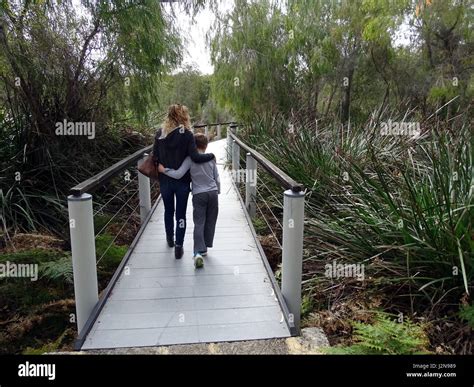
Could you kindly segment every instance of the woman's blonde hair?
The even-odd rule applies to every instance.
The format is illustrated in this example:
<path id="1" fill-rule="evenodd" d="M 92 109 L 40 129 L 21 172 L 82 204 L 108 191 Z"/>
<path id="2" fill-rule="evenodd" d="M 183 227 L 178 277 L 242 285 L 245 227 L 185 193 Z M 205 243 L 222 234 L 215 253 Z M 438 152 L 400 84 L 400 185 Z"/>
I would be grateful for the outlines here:
<path id="1" fill-rule="evenodd" d="M 189 130 L 191 129 L 191 124 L 189 111 L 187 107 L 183 105 L 179 104 L 174 104 L 169 106 L 167 116 L 162 126 L 164 136 L 165 135 L 169 134 L 172 130 L 179 126 L 181 126 Z"/>

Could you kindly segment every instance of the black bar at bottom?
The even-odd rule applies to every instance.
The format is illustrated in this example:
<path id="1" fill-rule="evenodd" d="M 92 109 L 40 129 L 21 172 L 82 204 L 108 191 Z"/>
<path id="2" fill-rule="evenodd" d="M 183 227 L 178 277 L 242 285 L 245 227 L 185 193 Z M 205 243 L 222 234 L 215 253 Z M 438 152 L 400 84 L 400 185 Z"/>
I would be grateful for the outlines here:
<path id="1" fill-rule="evenodd" d="M 304 379 L 308 380 L 308 386 L 431 386 L 441 386 L 472 387 L 474 380 L 474 373 L 472 372 L 473 356 L 343 356 L 339 355 L 285 356 L 189 356 L 171 355 L 153 356 L 131 355 L 126 356 L 72 355 L 50 355 L 46 356 L 0 356 L 0 385 L 4 387 L 28 385 L 42 386 L 96 385 L 131 385 L 135 386 L 159 384 L 160 381 L 175 381 L 182 384 L 188 377 L 190 381 L 207 380 L 214 380 L 220 384 L 226 380 L 232 379 L 234 384 L 241 386 L 247 385 L 249 380 L 261 382 L 265 385 L 280 385 L 283 379 L 290 384 L 304 385 Z M 44 376 L 31 376 L 35 365 L 42 365 Z"/>

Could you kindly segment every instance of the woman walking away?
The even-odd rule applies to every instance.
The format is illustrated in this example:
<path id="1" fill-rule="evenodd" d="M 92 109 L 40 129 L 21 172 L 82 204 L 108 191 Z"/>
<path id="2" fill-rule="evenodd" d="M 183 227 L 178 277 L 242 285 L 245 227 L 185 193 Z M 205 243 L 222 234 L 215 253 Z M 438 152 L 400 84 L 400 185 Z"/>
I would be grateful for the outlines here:
<path id="1" fill-rule="evenodd" d="M 206 163 L 195 164 L 188 156 L 184 161 L 180 168 L 177 170 L 166 168 L 160 164 L 159 171 L 170 177 L 181 178 L 187 171 L 191 172 L 193 200 L 194 244 L 194 263 L 196 268 L 202 268 L 204 264 L 203 257 L 207 255 L 207 249 L 213 246 L 213 242 L 218 212 L 218 194 L 220 194 L 220 180 L 215 159 Z M 208 139 L 204 134 L 199 133 L 195 135 L 195 141 L 199 152 L 205 153 L 208 143 Z"/>
<path id="2" fill-rule="evenodd" d="M 176 104 L 169 107 L 167 116 L 162 126 L 158 131 L 156 135 L 153 150 L 153 156 L 155 164 L 161 164 L 173 169 L 178 169 L 184 160 L 188 156 L 196 163 L 202 163 L 210 161 L 214 158 L 213 154 L 203 154 L 198 152 L 193 134 L 191 130 L 190 118 L 187 106 Z M 175 246 L 175 258 L 180 259 L 183 255 L 183 246 L 186 227 L 186 216 L 187 204 L 190 191 L 190 185 L 191 179 L 189 171 L 184 176 L 179 179 L 174 179 L 161 173 L 159 176 L 160 190 L 165 209 L 164 216 L 167 244 L 171 247 Z M 176 229 L 176 238 L 174 243 L 174 230 Z M 174 223 L 174 215 L 176 220 L 176 228 Z M 176 209 L 175 206 L 175 197 L 176 199 Z"/>

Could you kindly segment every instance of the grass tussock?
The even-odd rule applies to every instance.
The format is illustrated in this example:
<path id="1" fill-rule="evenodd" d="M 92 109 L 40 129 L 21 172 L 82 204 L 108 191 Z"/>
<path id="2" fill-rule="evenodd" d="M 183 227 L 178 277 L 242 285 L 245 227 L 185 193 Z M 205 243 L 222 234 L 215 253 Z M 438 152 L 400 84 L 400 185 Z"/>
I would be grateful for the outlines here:
<path id="1" fill-rule="evenodd" d="M 282 118 L 262 117 L 256 119 L 239 133 L 242 137 L 297 181 L 304 183 L 306 190 L 303 290 L 314 298 L 315 310 L 333 310 L 338 304 L 363 294 L 381 295 L 381 307 L 387 312 L 431 319 L 446 318 L 460 324 L 459 311 L 463 304 L 468 304 L 474 287 L 474 241 L 472 237 L 473 201 L 472 136 L 467 114 L 460 114 L 454 119 L 444 121 L 433 119 L 421 123 L 421 132 L 419 136 L 393 135 L 382 135 L 380 122 L 370 120 L 364 125 L 351 128 L 296 121 L 290 122 Z M 364 265 L 364 278 L 332 278 L 325 275 L 325 267 L 334 263 Z M 391 117 L 392 121 L 410 121 L 405 117 Z"/>

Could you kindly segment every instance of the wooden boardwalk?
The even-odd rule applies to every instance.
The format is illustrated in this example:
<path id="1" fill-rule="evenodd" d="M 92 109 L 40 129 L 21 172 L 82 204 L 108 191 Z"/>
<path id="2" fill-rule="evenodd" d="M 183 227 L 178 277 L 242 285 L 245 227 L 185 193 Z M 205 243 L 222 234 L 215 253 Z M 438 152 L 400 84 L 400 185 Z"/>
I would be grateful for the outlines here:
<path id="1" fill-rule="evenodd" d="M 219 212 L 214 247 L 210 249 L 203 269 L 194 270 L 192 256 L 192 236 L 193 230 L 191 197 L 188 204 L 186 236 L 184 246 L 185 253 L 181 260 L 174 259 L 174 250 L 166 245 L 163 217 L 163 203 L 158 203 L 115 286 L 82 345 L 82 350 L 109 348 L 150 346 L 290 337 L 290 333 L 261 255 L 228 170 L 224 170 L 225 156 L 225 139 L 209 143 L 208 151 L 216 154 L 221 180 L 221 193 L 219 197 Z"/>

